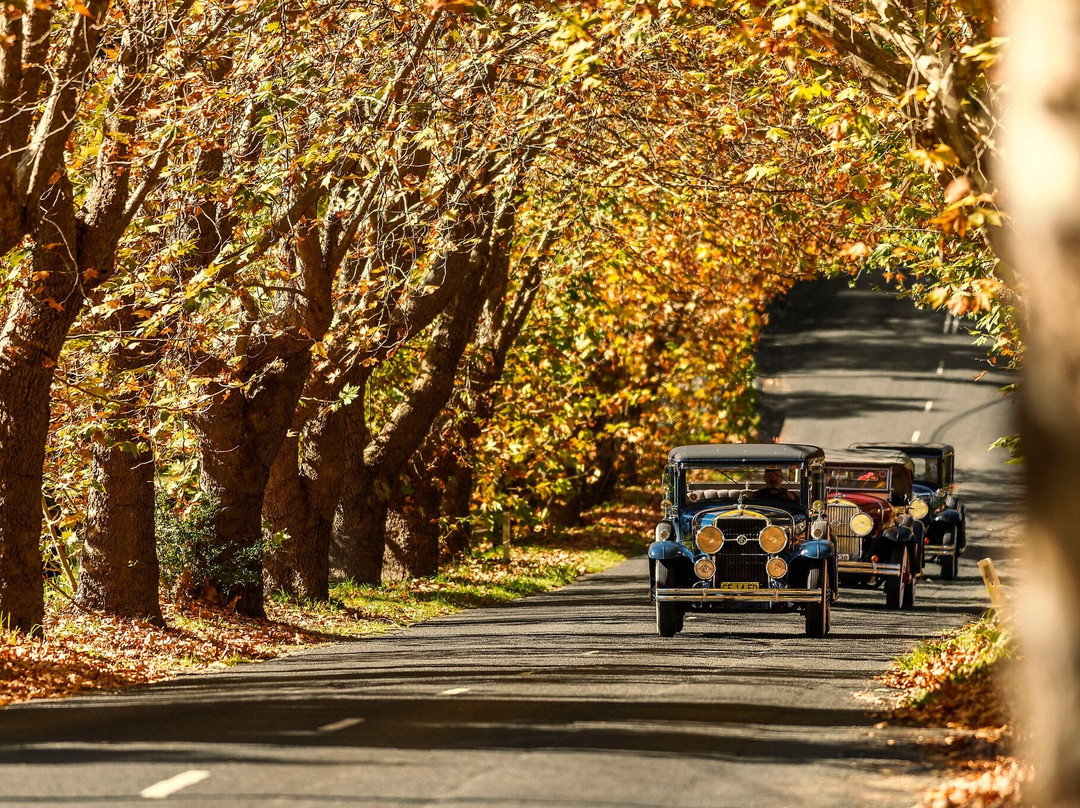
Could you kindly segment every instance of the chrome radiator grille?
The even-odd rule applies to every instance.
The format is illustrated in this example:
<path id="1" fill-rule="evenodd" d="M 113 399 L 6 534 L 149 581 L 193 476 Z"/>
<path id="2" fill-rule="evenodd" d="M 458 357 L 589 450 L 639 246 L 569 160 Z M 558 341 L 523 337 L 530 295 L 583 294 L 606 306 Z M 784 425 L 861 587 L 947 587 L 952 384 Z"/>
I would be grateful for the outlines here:
<path id="1" fill-rule="evenodd" d="M 765 567 L 768 557 L 761 549 L 758 543 L 758 534 L 767 524 L 764 520 L 755 518 L 730 518 L 717 520 L 714 524 L 722 530 L 725 538 L 722 548 L 715 556 L 717 567 L 716 579 L 718 583 L 729 582 L 757 582 L 761 588 L 767 588 L 769 579 Z M 744 540 L 743 544 L 738 543 L 740 538 Z"/>
<path id="2" fill-rule="evenodd" d="M 832 530 L 832 534 L 839 555 L 848 555 L 854 560 L 859 559 L 862 551 L 862 540 L 853 533 L 849 525 L 850 518 L 858 512 L 858 508 L 850 504 L 831 503 L 827 504 L 827 518 Z"/>

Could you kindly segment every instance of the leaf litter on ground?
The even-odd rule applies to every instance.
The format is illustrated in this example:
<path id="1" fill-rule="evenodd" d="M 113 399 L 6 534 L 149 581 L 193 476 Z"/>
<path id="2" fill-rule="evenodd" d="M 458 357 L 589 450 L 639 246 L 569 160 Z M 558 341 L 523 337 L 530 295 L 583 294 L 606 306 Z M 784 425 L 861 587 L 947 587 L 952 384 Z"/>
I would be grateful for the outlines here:
<path id="1" fill-rule="evenodd" d="M 247 618 L 212 604 L 163 600 L 164 628 L 146 621 L 88 613 L 57 597 L 49 598 L 41 636 L 0 632 L 0 706 L 41 698 L 63 697 L 91 690 L 112 689 L 229 667 L 236 664 L 281 656 L 314 644 L 353 641 L 405 627 L 416 622 L 467 608 L 500 603 L 565 585 L 585 574 L 598 572 L 642 551 L 656 517 L 650 508 L 625 502 L 592 511 L 586 524 L 557 536 L 527 535 L 512 546 L 509 564 L 502 560 L 502 547 L 480 542 L 469 556 L 445 566 L 437 576 L 361 587 L 347 582 L 334 586 L 328 603 L 300 602 L 277 594 L 266 599 L 266 619 Z"/>
<path id="2" fill-rule="evenodd" d="M 981 619 L 945 633 L 939 638 L 923 642 L 877 679 L 897 692 L 896 704 L 887 721 L 948 729 L 942 750 L 948 763 L 949 778 L 922 795 L 918 808 L 1000 808 L 1026 805 L 1023 786 L 1032 779 L 1032 767 L 1015 756 L 1016 732 L 1014 722 L 1014 708 L 1007 683 L 1016 654 L 1015 639 L 991 612 Z"/>

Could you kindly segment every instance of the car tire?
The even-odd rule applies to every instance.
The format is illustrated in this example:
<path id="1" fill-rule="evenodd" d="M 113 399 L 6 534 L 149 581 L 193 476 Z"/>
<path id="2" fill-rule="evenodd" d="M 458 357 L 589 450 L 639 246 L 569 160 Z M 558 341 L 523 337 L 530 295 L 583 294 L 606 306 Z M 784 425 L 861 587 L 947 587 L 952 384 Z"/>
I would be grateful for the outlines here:
<path id="1" fill-rule="evenodd" d="M 884 587 L 887 609 L 896 610 L 902 608 L 903 588 L 903 580 L 905 571 L 910 577 L 910 555 L 906 545 L 893 548 L 890 557 L 890 564 L 900 564 L 902 573 L 898 576 L 890 576 L 885 580 Z"/>
<path id="2" fill-rule="evenodd" d="M 672 637 L 682 629 L 682 613 L 681 604 L 655 600 L 657 634 L 662 637 Z M 665 564 L 657 561 L 656 568 L 656 589 L 674 588 L 675 584 L 673 571 Z"/>
<path id="3" fill-rule="evenodd" d="M 808 637 L 823 638 L 828 634 L 831 626 L 831 598 L 829 588 L 829 577 L 824 564 L 820 566 L 815 566 L 809 570 L 807 582 L 807 589 L 822 589 L 822 596 L 820 602 L 808 604 L 805 611 L 805 632 Z"/>
<path id="4" fill-rule="evenodd" d="M 956 528 L 952 528 L 949 532 L 943 535 L 942 540 L 943 547 L 952 547 L 953 551 L 951 554 L 947 553 L 941 555 L 939 561 L 942 580 L 952 580 L 956 579 L 958 571 L 958 560 L 957 533 Z"/>
<path id="5" fill-rule="evenodd" d="M 905 586 L 902 582 L 901 595 L 901 609 L 910 610 L 914 608 L 915 598 L 916 575 L 914 569 L 908 569 L 908 580 Z M 900 580 L 903 581 L 903 573 Z M 911 555 L 909 552 L 909 559 Z"/>

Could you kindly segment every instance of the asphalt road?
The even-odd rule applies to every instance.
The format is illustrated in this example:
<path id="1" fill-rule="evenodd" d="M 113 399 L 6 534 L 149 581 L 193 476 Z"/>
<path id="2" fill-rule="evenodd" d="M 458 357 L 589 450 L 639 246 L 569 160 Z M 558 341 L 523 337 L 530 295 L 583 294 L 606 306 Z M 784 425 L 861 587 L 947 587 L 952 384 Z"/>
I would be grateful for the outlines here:
<path id="1" fill-rule="evenodd" d="M 876 726 L 872 710 L 881 692 L 871 678 L 920 639 L 987 608 L 974 560 L 991 553 L 1009 573 L 1015 483 L 998 456 L 982 451 L 993 436 L 1007 430 L 1007 405 L 996 401 L 997 376 L 971 380 L 980 367 L 965 335 L 943 334 L 941 315 L 915 315 L 904 303 L 823 285 L 796 297 L 775 322 L 761 356 L 769 415 L 786 439 L 840 446 L 859 439 L 908 439 L 914 431 L 956 444 L 971 518 L 968 553 L 956 582 L 920 581 L 914 613 L 886 613 L 880 592 L 845 591 L 828 639 L 808 640 L 799 615 L 715 615 L 689 619 L 682 635 L 658 639 L 646 595 L 646 561 L 636 559 L 551 594 L 433 621 L 381 639 L 317 649 L 285 659 L 99 696 L 33 703 L 0 709 L 0 805 L 121 805 L 162 801 L 179 805 L 354 806 L 833 806 L 908 805 L 939 777 L 923 743 L 946 731 Z"/>

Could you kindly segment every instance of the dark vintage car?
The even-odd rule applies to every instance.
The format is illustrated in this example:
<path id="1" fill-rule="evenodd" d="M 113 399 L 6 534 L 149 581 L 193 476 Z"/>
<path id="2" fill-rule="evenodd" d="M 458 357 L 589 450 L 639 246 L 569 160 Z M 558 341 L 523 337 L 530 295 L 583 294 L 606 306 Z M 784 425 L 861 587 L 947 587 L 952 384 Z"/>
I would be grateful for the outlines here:
<path id="1" fill-rule="evenodd" d="M 938 561 L 942 580 L 951 580 L 957 577 L 959 556 L 963 553 L 966 543 L 966 515 L 964 506 L 954 495 L 955 452 L 952 446 L 938 443 L 859 443 L 850 448 L 884 449 L 902 452 L 912 460 L 914 469 L 914 493 L 926 506 L 925 512 L 912 509 L 910 513 L 922 521 L 925 527 L 924 550 L 927 561 Z"/>
<path id="2" fill-rule="evenodd" d="M 913 463 L 906 454 L 890 450 L 848 450 L 827 450 L 825 467 L 828 498 L 826 508 L 837 553 L 837 565 L 841 584 L 882 585 L 888 609 L 912 608 L 914 604 L 916 580 L 920 571 L 923 526 L 906 512 L 913 501 L 918 512 L 921 502 L 913 494 Z"/>
<path id="3" fill-rule="evenodd" d="M 823 638 L 829 631 L 831 608 L 837 593 L 835 553 L 824 514 L 824 454 L 818 447 L 786 444 L 727 444 L 681 446 L 670 450 L 664 475 L 663 518 L 655 528 L 655 541 L 649 546 L 650 571 L 658 634 L 667 638 L 682 630 L 684 615 L 688 612 L 749 611 L 776 612 L 804 611 L 806 635 Z M 808 503 L 817 503 L 819 510 L 808 509 Z"/>

